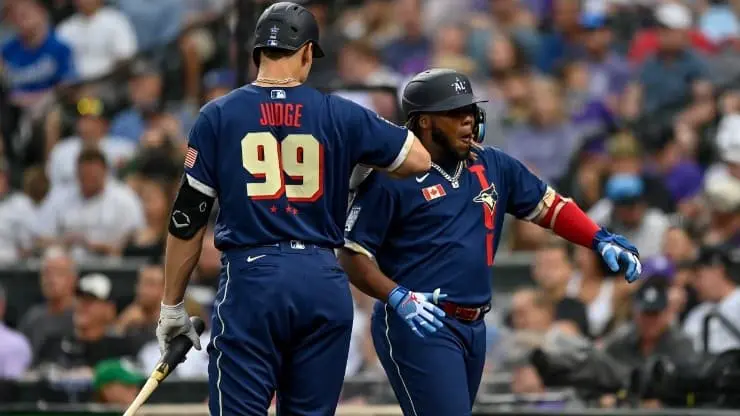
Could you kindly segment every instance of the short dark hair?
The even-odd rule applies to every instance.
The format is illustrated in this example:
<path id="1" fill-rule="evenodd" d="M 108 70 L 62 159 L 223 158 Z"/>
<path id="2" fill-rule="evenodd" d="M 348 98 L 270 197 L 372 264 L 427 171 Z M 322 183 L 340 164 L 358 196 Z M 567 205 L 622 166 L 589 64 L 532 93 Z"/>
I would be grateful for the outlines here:
<path id="1" fill-rule="evenodd" d="M 101 163 L 104 167 L 108 166 L 105 156 L 102 152 L 98 147 L 89 147 L 83 149 L 80 153 L 78 157 L 78 166 L 84 163 L 95 162 Z"/>
<path id="2" fill-rule="evenodd" d="M 279 48 L 261 48 L 260 53 L 266 58 L 272 60 L 277 60 L 290 57 L 294 55 L 298 50 L 290 50 Z"/>

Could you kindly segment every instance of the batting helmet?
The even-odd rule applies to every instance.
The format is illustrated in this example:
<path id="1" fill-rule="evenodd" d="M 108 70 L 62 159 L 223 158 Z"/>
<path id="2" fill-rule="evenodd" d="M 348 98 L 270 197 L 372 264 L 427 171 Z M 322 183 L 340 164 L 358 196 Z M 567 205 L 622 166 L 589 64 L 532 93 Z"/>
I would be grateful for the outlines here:
<path id="1" fill-rule="evenodd" d="M 313 14 L 304 7 L 298 4 L 290 2 L 280 2 L 272 5 L 263 12 L 257 21 L 254 36 L 253 59 L 256 65 L 259 66 L 260 48 L 271 48 L 296 51 L 308 42 L 313 43 L 313 57 L 318 58 L 323 57 L 324 53 L 319 45 L 319 29 L 318 24 Z"/>
<path id="2" fill-rule="evenodd" d="M 476 104 L 488 101 L 474 96 L 469 78 L 456 70 L 440 68 L 427 70 L 416 75 L 410 80 L 404 89 L 402 99 L 402 108 L 407 118 L 419 113 L 434 112 L 443 112 L 474 105 L 476 119 L 475 132 L 477 142 L 482 142 L 485 135 L 485 111 Z"/>

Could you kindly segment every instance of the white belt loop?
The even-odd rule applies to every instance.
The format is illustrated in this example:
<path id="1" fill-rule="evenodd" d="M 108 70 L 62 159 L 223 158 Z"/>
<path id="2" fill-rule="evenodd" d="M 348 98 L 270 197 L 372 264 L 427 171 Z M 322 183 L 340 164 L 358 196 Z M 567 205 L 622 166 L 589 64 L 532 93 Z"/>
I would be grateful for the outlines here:
<path id="1" fill-rule="evenodd" d="M 291 249 L 296 249 L 301 250 L 305 249 L 305 246 L 303 242 L 296 240 L 292 240 L 291 239 L 290 244 Z"/>

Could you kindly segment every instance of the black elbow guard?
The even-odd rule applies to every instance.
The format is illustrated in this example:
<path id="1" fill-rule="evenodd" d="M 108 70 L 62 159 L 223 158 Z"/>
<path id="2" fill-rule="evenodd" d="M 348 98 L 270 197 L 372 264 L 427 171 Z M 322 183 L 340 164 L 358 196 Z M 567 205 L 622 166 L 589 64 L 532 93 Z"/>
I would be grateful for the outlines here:
<path id="1" fill-rule="evenodd" d="M 197 232 L 207 224 L 215 198 L 204 194 L 191 186 L 184 176 L 182 182 L 173 206 L 168 229 L 171 235 L 183 240 L 189 240 L 193 238 Z"/>

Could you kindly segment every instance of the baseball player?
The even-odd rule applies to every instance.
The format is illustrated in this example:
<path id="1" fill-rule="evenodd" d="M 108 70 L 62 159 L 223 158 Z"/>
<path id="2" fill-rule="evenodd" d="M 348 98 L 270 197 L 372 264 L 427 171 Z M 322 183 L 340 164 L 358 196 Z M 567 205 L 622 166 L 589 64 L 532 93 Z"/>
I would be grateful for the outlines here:
<path id="1" fill-rule="evenodd" d="M 333 250 L 342 246 L 350 172 L 359 163 L 381 168 L 398 177 L 423 173 L 430 168 L 430 155 L 412 133 L 345 99 L 321 93 L 303 84 L 315 59 L 324 55 L 318 43 L 319 31 L 314 15 L 298 4 L 283 2 L 268 7 L 256 23 L 253 58 L 260 71 L 255 81 L 205 105 L 189 135 L 184 178 L 171 215 L 166 254 L 165 288 L 157 334 L 162 350 L 177 334 L 186 334 L 199 349 L 199 341 L 181 302 L 187 283 L 198 258 L 203 232 L 214 200 L 218 200 L 220 210 L 215 228 L 215 246 L 222 251 L 223 268 L 214 309 L 209 356 L 210 412 L 214 415 L 265 415 L 276 391 L 278 415 L 333 415 L 341 389 L 350 340 L 353 312 L 348 280 L 338 264 Z"/>
<path id="2" fill-rule="evenodd" d="M 432 170 L 397 182 L 373 172 L 361 185 L 348 214 L 345 246 L 340 255 L 340 262 L 349 275 L 351 282 L 365 293 L 378 299 L 372 320 L 372 336 L 376 350 L 405 416 L 470 415 L 484 366 L 486 339 L 483 317 L 491 308 L 491 269 L 506 213 L 534 222 L 577 244 L 597 250 L 612 270 L 625 270 L 626 279 L 631 282 L 638 278 L 641 267 L 635 247 L 624 238 L 599 227 L 572 201 L 563 197 L 533 174 L 521 163 L 497 149 L 476 145 L 483 140 L 485 117 L 467 76 L 454 70 L 432 69 L 415 76 L 404 89 L 402 108 L 409 119 L 407 125 L 420 139 L 432 156 Z"/>

